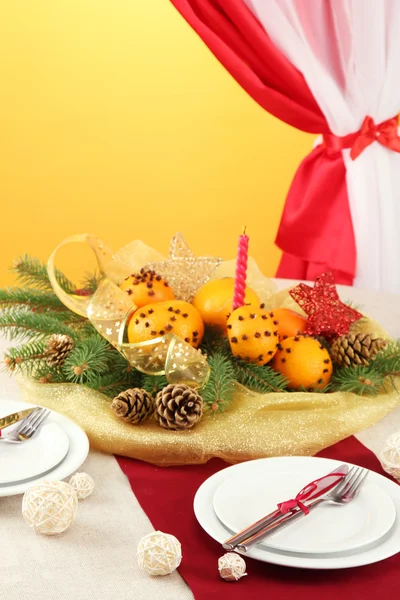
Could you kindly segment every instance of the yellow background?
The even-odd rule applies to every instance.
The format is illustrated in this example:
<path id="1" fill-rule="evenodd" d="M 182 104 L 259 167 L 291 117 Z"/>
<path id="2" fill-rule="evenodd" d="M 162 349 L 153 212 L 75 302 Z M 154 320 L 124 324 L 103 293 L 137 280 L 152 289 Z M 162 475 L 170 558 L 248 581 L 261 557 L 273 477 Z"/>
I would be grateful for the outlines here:
<path id="1" fill-rule="evenodd" d="M 249 249 L 267 275 L 273 275 L 280 256 L 274 240 L 287 190 L 298 163 L 310 150 L 313 138 L 284 124 L 267 114 L 237 85 L 167 0 L 23 0 L 0 3 L 0 195 L 1 201 L 0 282 L 3 286 L 14 279 L 6 272 L 14 257 L 27 252 L 45 260 L 60 240 L 74 233 L 93 232 L 115 249 L 137 237 L 166 254 L 171 236 L 180 230 L 196 254 L 213 254 L 232 259 L 236 253 L 237 237 L 245 223 L 251 238 Z M 73 254 L 63 260 L 69 275 L 77 274 L 82 268 Z"/>

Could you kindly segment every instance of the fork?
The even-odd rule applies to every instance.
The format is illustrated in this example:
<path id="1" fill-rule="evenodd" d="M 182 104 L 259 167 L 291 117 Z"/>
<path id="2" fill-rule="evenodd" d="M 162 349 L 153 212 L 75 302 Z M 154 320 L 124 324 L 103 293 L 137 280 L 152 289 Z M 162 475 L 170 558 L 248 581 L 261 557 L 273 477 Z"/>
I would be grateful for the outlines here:
<path id="1" fill-rule="evenodd" d="M 14 429 L 10 434 L 4 435 L 0 438 L 0 442 L 18 443 L 22 443 L 32 438 L 39 430 L 44 421 L 50 413 L 50 410 L 43 408 L 37 407 L 30 415 L 24 419 L 19 426 Z"/>
<path id="2" fill-rule="evenodd" d="M 348 504 L 357 496 L 369 472 L 367 469 L 352 467 L 346 477 L 340 482 L 336 488 L 327 494 L 307 504 L 307 509 L 310 510 L 323 503 L 326 502 L 342 505 Z M 261 530 L 261 531 L 248 538 L 235 546 L 234 549 L 247 552 L 249 548 L 261 541 L 264 537 L 277 528 L 283 526 L 304 515 L 303 511 L 299 509 L 297 512 L 288 515 Z"/>

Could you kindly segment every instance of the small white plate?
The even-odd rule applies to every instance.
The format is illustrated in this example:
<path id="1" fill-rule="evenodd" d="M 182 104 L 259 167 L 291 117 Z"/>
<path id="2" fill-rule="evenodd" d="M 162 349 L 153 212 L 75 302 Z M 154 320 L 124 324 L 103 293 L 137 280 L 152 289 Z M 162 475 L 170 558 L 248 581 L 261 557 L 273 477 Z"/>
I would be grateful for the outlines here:
<path id="1" fill-rule="evenodd" d="M 46 420 L 39 431 L 33 438 L 18 444 L 14 444 L 3 441 L 0 442 L 0 486 L 22 482 L 25 480 L 35 478 L 50 471 L 62 462 L 68 453 L 69 447 L 69 438 L 62 428 L 54 422 L 49 422 Z M 4 406 L 0 405 L 0 411 L 4 411 Z M 6 416 L 0 412 L 0 417 Z"/>
<path id="2" fill-rule="evenodd" d="M 310 569 L 339 569 L 355 567 L 374 563 L 385 559 L 396 554 L 400 551 L 400 519 L 397 517 L 390 532 L 383 538 L 377 546 L 359 551 L 350 555 L 333 554 L 332 556 L 322 555 L 299 555 L 283 553 L 258 545 L 242 555 L 264 562 L 292 567 Z M 223 469 L 206 480 L 197 491 L 194 501 L 194 512 L 199 523 L 206 532 L 219 543 L 223 543 L 232 534 L 218 518 L 213 508 L 213 498 L 220 484 L 234 475 L 247 475 L 246 471 L 250 463 L 246 462 Z M 279 461 L 281 469 L 285 469 L 289 465 L 296 464 L 296 468 L 312 468 L 316 460 L 321 464 L 321 472 L 326 473 L 338 467 L 341 463 L 335 460 L 312 457 L 278 457 L 280 458 L 261 459 L 252 463 L 272 461 Z M 371 471 L 368 477 L 369 482 L 381 488 L 391 497 L 396 510 L 396 515 L 400 515 L 400 487 L 389 479 Z M 352 463 L 347 463 L 351 467 Z M 379 507 L 375 507 L 378 512 Z"/>
<path id="3" fill-rule="evenodd" d="M 380 487 L 367 481 L 356 499 L 345 506 L 323 504 L 308 515 L 266 537 L 261 543 L 265 547 L 283 552 L 306 554 L 326 554 L 351 552 L 375 543 L 390 531 L 396 518 L 396 511 L 390 496 Z M 277 508 L 278 503 L 295 497 L 298 492 L 310 482 L 327 474 L 319 460 L 309 465 L 299 465 L 294 460 L 283 469 L 280 461 L 249 461 L 246 474 L 233 475 L 219 486 L 214 496 L 213 502 L 214 510 L 221 521 L 233 534 L 238 532 Z"/>
<path id="4" fill-rule="evenodd" d="M 49 424 L 54 424 L 64 431 L 69 441 L 69 449 L 67 454 L 62 462 L 48 473 L 43 474 L 38 477 L 21 482 L 0 486 L 0 497 L 22 494 L 34 484 L 44 480 L 62 480 L 74 473 L 82 464 L 86 459 L 89 449 L 89 444 L 88 439 L 84 431 L 70 419 L 52 410 L 46 421 L 46 426 Z M 34 405 L 20 401 L 0 399 L 0 410 L 1 414 L 8 414 Z M 0 446 L 0 462 L 1 460 L 2 446 Z"/>

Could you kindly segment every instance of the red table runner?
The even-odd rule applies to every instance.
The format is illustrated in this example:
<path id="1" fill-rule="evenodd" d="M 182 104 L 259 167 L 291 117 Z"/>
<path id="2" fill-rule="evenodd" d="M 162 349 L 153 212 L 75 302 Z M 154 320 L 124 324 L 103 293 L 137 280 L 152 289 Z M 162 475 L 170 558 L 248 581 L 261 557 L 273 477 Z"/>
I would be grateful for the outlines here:
<path id="1" fill-rule="evenodd" d="M 230 465 L 216 458 L 204 465 L 175 467 L 156 467 L 148 463 L 117 456 L 120 467 L 129 479 L 133 491 L 155 529 L 175 535 L 182 544 L 183 559 L 179 571 L 188 584 L 196 600 L 224 599 L 235 600 L 267 598 L 273 600 L 287 600 L 291 598 L 298 600 L 332 600 L 352 598 L 362 600 L 398 596 L 400 585 L 400 554 L 378 563 L 361 567 L 341 570 L 304 570 L 273 565 L 246 558 L 248 576 L 230 584 L 220 579 L 217 566 L 218 559 L 224 552 L 221 546 L 205 533 L 196 520 L 193 510 L 193 499 L 198 488 L 209 476 Z M 319 453 L 322 457 L 351 462 L 379 473 L 384 474 L 377 458 L 353 436 Z"/>

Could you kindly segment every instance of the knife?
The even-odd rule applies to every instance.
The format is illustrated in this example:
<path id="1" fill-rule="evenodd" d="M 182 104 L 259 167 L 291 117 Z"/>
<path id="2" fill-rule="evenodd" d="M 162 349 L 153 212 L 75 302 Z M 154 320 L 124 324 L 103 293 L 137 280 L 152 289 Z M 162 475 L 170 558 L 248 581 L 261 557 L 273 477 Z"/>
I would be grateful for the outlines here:
<path id="1" fill-rule="evenodd" d="M 266 527 L 270 525 L 280 524 L 298 513 L 304 514 L 300 506 L 290 510 L 289 514 L 283 514 L 281 510 L 277 509 L 262 518 L 253 524 L 226 540 L 222 545 L 225 550 L 233 550 L 243 541 L 253 536 Z M 349 468 L 347 464 L 342 464 L 327 475 L 313 482 L 315 489 L 304 502 L 304 505 L 307 506 L 307 502 L 312 501 L 329 491 L 338 485 L 344 476 L 347 475 Z M 342 474 L 342 477 L 338 477 L 338 474 Z M 305 490 L 310 486 L 307 486 L 303 489 Z"/>
<path id="2" fill-rule="evenodd" d="M 22 410 L 6 416 L 0 418 L 0 438 L 2 434 L 2 430 L 16 423 L 30 415 L 37 407 L 33 407 L 31 408 Z"/>

